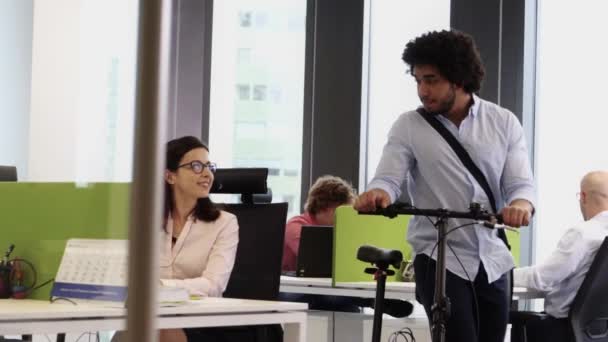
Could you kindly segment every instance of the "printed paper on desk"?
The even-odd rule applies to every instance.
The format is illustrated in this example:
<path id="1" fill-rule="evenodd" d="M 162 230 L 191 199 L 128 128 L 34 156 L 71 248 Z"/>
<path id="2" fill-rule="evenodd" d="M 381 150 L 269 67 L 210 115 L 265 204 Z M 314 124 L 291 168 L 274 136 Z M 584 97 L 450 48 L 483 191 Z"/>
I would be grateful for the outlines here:
<path id="1" fill-rule="evenodd" d="M 94 239 L 70 239 L 67 243 L 55 280 L 51 295 L 54 298 L 58 297 L 62 298 L 119 302 L 125 302 L 127 295 L 127 274 L 128 252 L 128 240 Z"/>
<path id="2" fill-rule="evenodd" d="M 70 239 L 67 243 L 55 280 L 51 295 L 54 299 L 65 298 L 89 304 L 95 303 L 114 307 L 118 306 L 124 307 L 127 296 L 127 287 L 128 279 L 127 275 L 128 259 L 128 240 L 92 239 Z M 169 306 L 180 305 L 190 300 L 188 290 L 181 288 L 171 288 L 161 286 L 158 291 L 158 301 L 161 306 Z"/>
<path id="3" fill-rule="evenodd" d="M 158 293 L 158 301 L 161 306 L 172 306 L 181 305 L 185 303 L 190 301 L 190 296 L 187 290 L 183 288 L 179 287 L 170 287 L 160 286 Z"/>

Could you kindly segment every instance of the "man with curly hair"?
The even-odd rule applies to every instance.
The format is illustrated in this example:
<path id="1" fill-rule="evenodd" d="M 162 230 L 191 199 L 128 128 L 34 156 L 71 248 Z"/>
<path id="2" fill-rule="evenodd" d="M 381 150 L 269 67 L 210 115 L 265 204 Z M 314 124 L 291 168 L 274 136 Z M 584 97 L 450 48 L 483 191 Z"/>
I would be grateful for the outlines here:
<path id="1" fill-rule="evenodd" d="M 535 190 L 523 130 L 515 115 L 508 110 L 477 96 L 484 76 L 484 69 L 473 39 L 465 33 L 454 31 L 428 32 L 409 42 L 406 46 L 402 56 L 417 84 L 417 91 L 426 115 L 437 120 L 458 140 L 487 179 L 498 210 L 503 216 L 506 225 L 517 227 L 528 224 L 534 211 Z M 379 207 L 386 207 L 400 197 L 402 185 L 407 178 L 407 190 L 413 205 L 419 208 L 444 208 L 456 211 L 466 211 L 473 201 L 491 209 L 491 203 L 488 195 L 444 139 L 417 110 L 401 114 L 390 130 L 375 176 L 369 184 L 367 191 L 359 196 L 354 206 L 358 211 L 372 211 Z M 512 256 L 495 231 L 476 224 L 452 231 L 447 237 L 446 260 L 446 292 L 451 304 L 446 333 L 446 341 L 503 341 L 508 320 L 509 300 L 508 272 L 514 267 Z M 423 304 L 430 321 L 434 295 L 437 233 L 431 221 L 425 217 L 417 216 L 410 220 L 407 238 L 415 253 L 416 292 L 418 301 Z M 470 224 L 470 220 L 449 219 L 449 228 Z"/>

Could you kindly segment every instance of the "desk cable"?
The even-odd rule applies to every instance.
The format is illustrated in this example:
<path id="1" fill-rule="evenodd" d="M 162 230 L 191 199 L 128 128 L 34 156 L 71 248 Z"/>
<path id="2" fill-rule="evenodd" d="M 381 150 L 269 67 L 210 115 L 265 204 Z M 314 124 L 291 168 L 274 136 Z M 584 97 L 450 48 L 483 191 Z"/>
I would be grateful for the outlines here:
<path id="1" fill-rule="evenodd" d="M 407 327 L 406 327 L 394 332 L 389 336 L 388 342 L 399 342 L 400 338 L 404 338 L 403 339 L 404 342 L 416 342 L 416 340 L 413 333 L 411 329 Z"/>

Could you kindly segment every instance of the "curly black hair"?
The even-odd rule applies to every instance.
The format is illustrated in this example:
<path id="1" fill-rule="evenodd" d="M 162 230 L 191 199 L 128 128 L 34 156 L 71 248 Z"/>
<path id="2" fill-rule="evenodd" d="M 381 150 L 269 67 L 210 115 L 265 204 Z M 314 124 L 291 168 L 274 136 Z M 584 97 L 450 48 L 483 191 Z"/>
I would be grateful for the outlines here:
<path id="1" fill-rule="evenodd" d="M 476 93 L 480 90 L 485 72 L 478 50 L 472 37 L 466 33 L 454 30 L 450 31 L 443 30 L 441 31 L 432 31 L 416 38 L 407 43 L 402 55 L 402 59 L 410 68 L 412 74 L 416 65 L 431 65 L 437 67 L 441 75 L 446 78 L 449 82 L 459 85 L 468 93 Z"/>

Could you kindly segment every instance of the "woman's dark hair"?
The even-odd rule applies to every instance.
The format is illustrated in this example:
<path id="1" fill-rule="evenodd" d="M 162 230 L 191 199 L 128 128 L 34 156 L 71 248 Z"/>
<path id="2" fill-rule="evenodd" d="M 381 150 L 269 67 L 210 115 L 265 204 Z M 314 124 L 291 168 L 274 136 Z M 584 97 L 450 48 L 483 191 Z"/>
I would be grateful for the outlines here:
<path id="1" fill-rule="evenodd" d="M 166 169 L 171 171 L 176 172 L 184 155 L 190 151 L 197 148 L 203 148 L 209 151 L 208 147 L 197 138 L 192 136 L 186 136 L 169 141 L 166 148 Z M 195 218 L 207 222 L 215 221 L 220 215 L 220 211 L 212 201 L 207 197 L 199 198 L 193 212 Z M 173 190 L 169 184 L 165 180 L 164 213 L 164 223 L 163 227 L 165 228 L 167 219 L 174 208 L 174 195 Z"/>
<path id="2" fill-rule="evenodd" d="M 446 78 L 449 82 L 459 85 L 468 93 L 475 93 L 480 90 L 485 72 L 480 57 L 479 52 L 472 37 L 465 33 L 457 31 L 444 31 L 435 31 L 427 33 L 407 43 L 402 55 L 402 59 L 410 68 L 412 74 L 416 65 L 431 65 L 437 67 L 441 75 Z"/>

